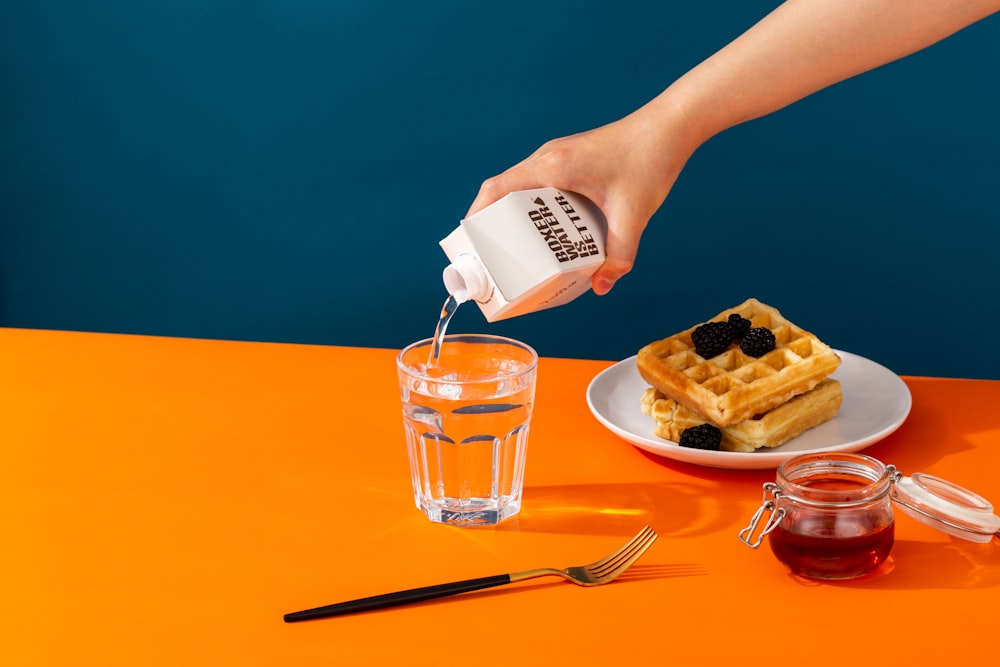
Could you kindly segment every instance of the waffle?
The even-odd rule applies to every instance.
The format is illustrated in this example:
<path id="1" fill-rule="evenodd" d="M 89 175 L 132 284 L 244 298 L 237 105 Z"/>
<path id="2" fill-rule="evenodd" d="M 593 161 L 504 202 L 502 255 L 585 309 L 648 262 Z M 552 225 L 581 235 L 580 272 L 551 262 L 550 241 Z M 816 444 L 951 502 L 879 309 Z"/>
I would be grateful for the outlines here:
<path id="1" fill-rule="evenodd" d="M 763 414 L 720 429 L 722 434 L 721 450 L 733 452 L 751 452 L 761 448 L 777 447 L 809 429 L 833 418 L 839 411 L 842 400 L 840 383 L 836 379 L 826 378 L 813 389 Z M 685 429 L 705 423 L 706 419 L 651 387 L 646 390 L 641 399 L 642 413 L 655 419 L 654 433 L 659 437 L 677 442 Z"/>
<path id="2" fill-rule="evenodd" d="M 636 356 L 639 374 L 654 388 L 720 427 L 732 425 L 769 411 L 796 396 L 811 390 L 839 366 L 840 357 L 814 335 L 789 322 L 774 308 L 750 298 L 742 304 L 717 314 L 711 321 L 725 321 L 734 312 L 749 320 L 753 327 L 766 327 L 775 334 L 776 349 L 758 358 L 747 356 L 735 345 L 716 357 L 706 360 L 695 352 L 690 335 L 699 325 L 643 347 Z"/>

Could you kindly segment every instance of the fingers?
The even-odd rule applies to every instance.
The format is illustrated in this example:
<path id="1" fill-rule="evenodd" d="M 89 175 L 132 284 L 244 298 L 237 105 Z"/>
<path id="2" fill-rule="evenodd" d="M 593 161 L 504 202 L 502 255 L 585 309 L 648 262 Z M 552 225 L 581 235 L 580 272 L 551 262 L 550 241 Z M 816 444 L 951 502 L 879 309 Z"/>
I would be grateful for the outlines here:
<path id="1" fill-rule="evenodd" d="M 503 174 L 493 177 L 483 182 L 476 197 L 467 212 L 465 217 L 467 218 L 498 200 L 513 190 L 506 189 L 502 182 Z"/>
<path id="2" fill-rule="evenodd" d="M 512 192 L 543 187 L 549 187 L 553 184 L 543 182 L 544 177 L 536 172 L 530 165 L 527 159 L 502 173 L 492 177 L 483 182 L 478 193 L 466 215 L 468 217 L 479 211 Z"/>
<path id="3" fill-rule="evenodd" d="M 575 190 L 573 174 L 579 170 L 586 171 L 585 165 L 580 167 L 570 139 L 561 138 L 548 141 L 525 159 L 503 172 L 484 181 L 465 217 L 470 216 L 512 192 L 545 187 Z"/>

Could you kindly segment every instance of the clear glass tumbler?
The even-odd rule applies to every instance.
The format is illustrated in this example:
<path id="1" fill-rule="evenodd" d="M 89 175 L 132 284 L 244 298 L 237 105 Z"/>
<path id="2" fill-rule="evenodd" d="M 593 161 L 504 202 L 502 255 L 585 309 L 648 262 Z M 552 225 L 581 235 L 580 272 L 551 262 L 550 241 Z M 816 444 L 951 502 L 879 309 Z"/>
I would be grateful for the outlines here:
<path id="1" fill-rule="evenodd" d="M 517 514 L 521 506 L 530 421 L 533 406 L 537 371 L 537 354 L 530 346 L 507 337 L 477 334 L 445 335 L 437 360 L 432 359 L 433 338 L 411 344 L 400 352 L 396 360 L 415 503 L 431 521 L 460 526 L 492 525 Z"/>

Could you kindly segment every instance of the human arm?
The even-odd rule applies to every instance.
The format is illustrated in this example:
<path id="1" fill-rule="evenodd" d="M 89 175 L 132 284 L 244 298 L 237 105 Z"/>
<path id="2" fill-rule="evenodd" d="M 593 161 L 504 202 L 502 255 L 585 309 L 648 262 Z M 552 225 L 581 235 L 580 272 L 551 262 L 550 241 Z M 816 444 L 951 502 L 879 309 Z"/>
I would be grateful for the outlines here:
<path id="1" fill-rule="evenodd" d="M 653 100 L 620 120 L 586 132 L 550 141 L 516 166 L 484 182 L 469 211 L 470 215 L 511 191 L 547 186 L 569 189 L 588 197 L 602 209 L 609 221 L 606 262 L 593 277 L 594 292 L 604 294 L 633 266 L 642 232 L 657 209 L 661 206 L 690 156 L 710 138 L 735 125 L 772 113 L 821 89 L 923 49 L 1000 10 L 1000 0 L 787 0 L 752 28 L 678 79 Z"/>

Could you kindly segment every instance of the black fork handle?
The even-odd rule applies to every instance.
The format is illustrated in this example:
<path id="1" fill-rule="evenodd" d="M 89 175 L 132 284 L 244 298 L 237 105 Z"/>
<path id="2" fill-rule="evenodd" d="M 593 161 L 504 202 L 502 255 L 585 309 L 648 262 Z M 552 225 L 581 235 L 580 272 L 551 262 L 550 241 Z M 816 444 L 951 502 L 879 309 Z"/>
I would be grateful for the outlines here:
<path id="1" fill-rule="evenodd" d="M 288 623 L 329 617 L 402 605 L 469 592 L 512 583 L 509 573 L 417 588 L 353 600 L 285 614 L 284 621 Z"/>

